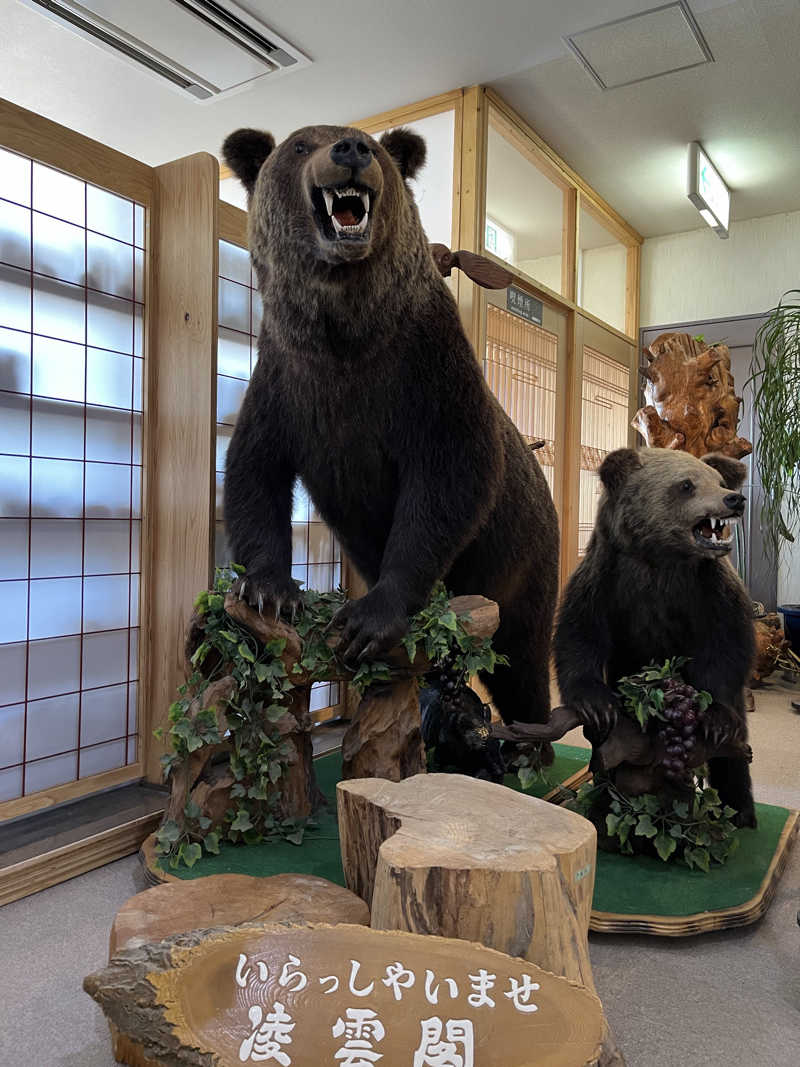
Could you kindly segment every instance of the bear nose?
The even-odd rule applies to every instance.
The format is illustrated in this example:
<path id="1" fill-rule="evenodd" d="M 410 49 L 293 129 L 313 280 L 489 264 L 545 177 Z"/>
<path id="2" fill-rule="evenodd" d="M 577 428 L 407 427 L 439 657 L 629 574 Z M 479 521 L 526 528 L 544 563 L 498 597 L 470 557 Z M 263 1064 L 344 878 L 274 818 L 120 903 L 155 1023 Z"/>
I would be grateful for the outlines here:
<path id="1" fill-rule="evenodd" d="M 731 493 L 724 497 L 723 502 L 728 509 L 741 513 L 743 512 L 745 504 L 745 497 L 739 493 Z"/>
<path id="2" fill-rule="evenodd" d="M 330 155 L 331 159 L 335 164 L 357 170 L 367 167 L 371 159 L 371 152 L 369 147 L 364 141 L 357 138 L 345 138 L 336 143 L 331 149 Z"/>

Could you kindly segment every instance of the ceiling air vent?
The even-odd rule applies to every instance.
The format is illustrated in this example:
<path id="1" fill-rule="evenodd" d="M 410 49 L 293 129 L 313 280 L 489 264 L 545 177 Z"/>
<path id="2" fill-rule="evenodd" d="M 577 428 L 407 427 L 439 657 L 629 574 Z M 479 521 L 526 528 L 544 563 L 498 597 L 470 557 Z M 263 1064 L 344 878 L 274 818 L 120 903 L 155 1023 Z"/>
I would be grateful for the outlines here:
<path id="1" fill-rule="evenodd" d="M 309 65 L 309 59 L 231 0 L 82 0 L 22 0 L 29 6 L 36 8 L 77 33 L 143 67 L 199 101 L 238 91 L 267 75 L 273 76 Z"/>
<path id="2" fill-rule="evenodd" d="M 675 1 L 580 32 L 563 39 L 585 69 L 603 90 L 623 87 L 678 71 L 682 71 L 714 61 L 710 48 L 685 0 Z"/>

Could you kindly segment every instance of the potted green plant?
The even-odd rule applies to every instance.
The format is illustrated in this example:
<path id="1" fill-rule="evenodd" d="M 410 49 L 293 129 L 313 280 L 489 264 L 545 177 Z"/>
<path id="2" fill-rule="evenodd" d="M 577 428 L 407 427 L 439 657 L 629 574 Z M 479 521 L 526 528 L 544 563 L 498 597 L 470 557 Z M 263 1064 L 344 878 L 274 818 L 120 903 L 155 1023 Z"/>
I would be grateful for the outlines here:
<path id="1" fill-rule="evenodd" d="M 755 460 L 763 491 L 761 522 L 767 548 L 777 560 L 786 541 L 794 541 L 794 532 L 800 524 L 800 289 L 787 291 L 757 332 L 754 343 L 749 384 L 753 385 L 755 410 L 758 418 L 760 435 L 755 453 Z"/>

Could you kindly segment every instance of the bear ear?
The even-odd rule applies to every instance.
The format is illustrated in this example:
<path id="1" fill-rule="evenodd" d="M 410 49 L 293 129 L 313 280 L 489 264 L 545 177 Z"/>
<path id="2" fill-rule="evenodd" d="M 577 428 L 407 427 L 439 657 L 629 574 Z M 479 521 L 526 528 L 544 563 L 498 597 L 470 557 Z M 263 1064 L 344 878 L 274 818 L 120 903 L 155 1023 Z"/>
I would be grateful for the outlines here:
<path id="1" fill-rule="evenodd" d="M 426 161 L 426 145 L 422 137 L 403 127 L 386 132 L 380 139 L 380 143 L 386 150 L 396 163 L 403 178 L 408 179 L 414 178 Z"/>
<path id="2" fill-rule="evenodd" d="M 248 194 L 252 194 L 261 166 L 275 147 L 275 141 L 271 134 L 253 129 L 242 128 L 229 135 L 223 143 L 222 152 L 224 160 L 243 184 Z"/>
<path id="3" fill-rule="evenodd" d="M 623 448 L 610 452 L 599 468 L 599 476 L 609 496 L 613 499 L 621 489 L 631 474 L 642 466 L 642 462 L 636 450 L 628 448 Z"/>
<path id="4" fill-rule="evenodd" d="M 702 461 L 718 471 L 722 476 L 725 485 L 728 489 L 735 490 L 742 485 L 746 477 L 747 469 L 744 464 L 735 459 L 718 453 L 712 453 L 701 457 Z"/>

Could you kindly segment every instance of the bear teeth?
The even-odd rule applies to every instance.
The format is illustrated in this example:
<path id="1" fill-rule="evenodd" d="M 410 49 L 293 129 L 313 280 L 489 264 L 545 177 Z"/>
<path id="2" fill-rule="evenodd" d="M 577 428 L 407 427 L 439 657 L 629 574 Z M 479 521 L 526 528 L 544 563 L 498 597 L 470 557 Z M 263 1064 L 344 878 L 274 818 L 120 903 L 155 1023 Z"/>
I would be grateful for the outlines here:
<path id="1" fill-rule="evenodd" d="M 370 204 L 369 192 L 363 190 L 359 191 L 351 187 L 337 189 L 321 189 L 329 216 L 333 215 L 334 198 L 339 199 L 347 197 L 358 197 L 362 202 L 366 214 L 369 214 Z"/>

